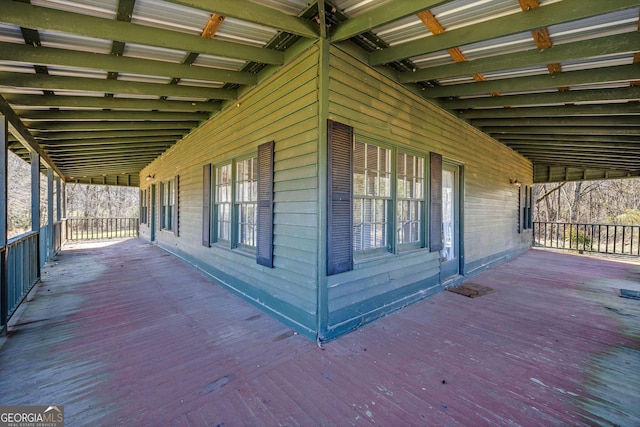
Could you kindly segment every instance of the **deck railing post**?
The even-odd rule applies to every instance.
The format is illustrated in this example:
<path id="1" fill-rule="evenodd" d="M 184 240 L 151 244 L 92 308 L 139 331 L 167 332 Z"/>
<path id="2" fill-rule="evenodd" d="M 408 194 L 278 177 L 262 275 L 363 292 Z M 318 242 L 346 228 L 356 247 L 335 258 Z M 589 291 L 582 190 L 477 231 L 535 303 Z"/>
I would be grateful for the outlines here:
<path id="1" fill-rule="evenodd" d="M 640 256 L 640 226 L 636 225 L 602 224 L 570 223 L 546 222 L 534 222 L 533 227 L 533 246 L 550 248 L 611 254 Z"/>

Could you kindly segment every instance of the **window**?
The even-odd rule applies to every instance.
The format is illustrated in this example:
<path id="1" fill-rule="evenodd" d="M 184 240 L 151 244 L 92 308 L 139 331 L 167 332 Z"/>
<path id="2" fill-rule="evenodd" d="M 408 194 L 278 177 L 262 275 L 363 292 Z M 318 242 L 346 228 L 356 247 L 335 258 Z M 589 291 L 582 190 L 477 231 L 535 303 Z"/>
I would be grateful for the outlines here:
<path id="1" fill-rule="evenodd" d="M 145 189 L 140 191 L 140 223 L 143 224 L 147 224 L 148 222 L 148 195 L 149 189 Z"/>
<path id="2" fill-rule="evenodd" d="M 377 250 L 394 251 L 394 247 L 421 247 L 423 240 L 424 180 L 424 157 L 384 148 L 373 144 L 355 141 L 353 152 L 353 249 L 360 252 Z M 394 179 L 396 184 L 394 189 L 392 183 Z M 397 166 L 392 170 L 393 162 Z M 391 209 L 395 209 L 395 216 Z M 391 235 L 395 229 L 395 236 Z"/>
<path id="3" fill-rule="evenodd" d="M 354 238 L 353 243 L 355 251 L 367 250 L 381 248 L 387 248 L 389 244 L 388 231 L 389 208 L 391 199 L 391 151 L 377 146 L 354 141 L 353 188 L 353 228 Z"/>
<path id="4" fill-rule="evenodd" d="M 214 193 L 215 195 L 216 237 L 216 241 L 229 241 L 231 238 L 231 212 L 232 190 L 232 174 L 231 165 L 230 163 L 223 166 L 216 168 L 215 185 Z"/>
<path id="5" fill-rule="evenodd" d="M 424 159 L 420 157 L 403 153 L 398 153 L 397 160 L 397 204 L 396 213 L 397 241 L 398 245 L 420 243 L 422 239 L 422 216 L 424 200 Z"/>
<path id="6" fill-rule="evenodd" d="M 255 251 L 257 263 L 267 267 L 273 268 L 273 180 L 274 140 L 258 146 L 257 155 L 243 158 L 212 168 L 211 163 L 203 166 L 203 246 L 210 246 L 210 237 L 219 242 L 225 242 L 229 248 L 240 248 Z"/>
<path id="7" fill-rule="evenodd" d="M 257 157 L 254 157 L 237 162 L 236 167 L 236 203 L 238 215 L 238 244 L 251 247 L 256 247 L 257 209 Z"/>
<path id="8" fill-rule="evenodd" d="M 520 207 L 519 212 L 519 227 L 518 231 L 520 232 L 523 230 L 531 229 L 532 227 L 533 212 L 532 207 L 532 187 L 524 185 L 519 188 L 519 203 Z"/>
<path id="9" fill-rule="evenodd" d="M 169 230 L 170 231 L 174 229 L 175 221 L 175 212 L 174 208 L 176 201 L 176 192 L 177 188 L 175 187 L 177 180 L 176 178 L 160 183 L 160 200 L 161 204 L 160 215 L 160 223 L 161 229 Z"/>
<path id="10" fill-rule="evenodd" d="M 382 252 L 396 253 L 400 250 L 425 247 L 426 228 L 425 223 L 426 180 L 425 171 L 426 157 L 404 149 L 378 144 L 363 137 L 354 138 L 353 127 L 328 119 L 327 133 L 327 276 L 353 270 L 354 258 Z"/>

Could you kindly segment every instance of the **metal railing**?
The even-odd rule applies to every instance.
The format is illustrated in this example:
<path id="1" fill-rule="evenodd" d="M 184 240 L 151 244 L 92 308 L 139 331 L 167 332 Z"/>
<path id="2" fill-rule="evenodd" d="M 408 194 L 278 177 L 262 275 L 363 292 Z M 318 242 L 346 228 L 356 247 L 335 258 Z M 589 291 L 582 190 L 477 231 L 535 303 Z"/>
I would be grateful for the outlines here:
<path id="1" fill-rule="evenodd" d="M 579 223 L 561 223 L 533 222 L 533 228 L 534 246 L 539 247 L 552 248 L 623 255 L 640 256 L 640 225 L 593 224 Z"/>
<path id="2" fill-rule="evenodd" d="M 132 237 L 138 237 L 139 227 L 139 222 L 138 218 L 68 218 L 66 226 L 66 238 L 69 240 L 91 240 L 117 238 Z"/>
<path id="3" fill-rule="evenodd" d="M 33 232 L 24 234 L 8 241 L 6 252 L 7 259 L 6 268 L 8 295 L 7 301 L 8 317 L 9 319 L 20 304 L 39 279 L 40 270 L 39 261 L 39 232 Z"/>

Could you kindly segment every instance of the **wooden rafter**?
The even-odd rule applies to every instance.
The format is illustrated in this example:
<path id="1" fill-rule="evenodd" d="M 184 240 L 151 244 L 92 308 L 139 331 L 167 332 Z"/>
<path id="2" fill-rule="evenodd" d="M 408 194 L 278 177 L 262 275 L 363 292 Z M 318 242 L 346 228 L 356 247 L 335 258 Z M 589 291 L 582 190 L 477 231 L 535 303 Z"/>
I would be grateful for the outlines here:
<path id="1" fill-rule="evenodd" d="M 201 34 L 202 37 L 212 39 L 215 35 L 221 26 L 225 19 L 225 16 L 220 15 L 215 13 L 213 13 L 210 18 Z"/>
<path id="2" fill-rule="evenodd" d="M 445 28 L 440 23 L 430 10 L 426 10 L 417 14 L 418 17 L 431 32 L 435 35 L 441 34 L 445 32 Z M 455 62 L 466 62 L 467 59 L 462 51 L 457 46 L 446 50 Z M 472 78 L 477 81 L 486 81 L 485 77 L 480 73 L 473 73 Z M 500 94 L 493 91 L 492 96 L 499 96 Z"/>

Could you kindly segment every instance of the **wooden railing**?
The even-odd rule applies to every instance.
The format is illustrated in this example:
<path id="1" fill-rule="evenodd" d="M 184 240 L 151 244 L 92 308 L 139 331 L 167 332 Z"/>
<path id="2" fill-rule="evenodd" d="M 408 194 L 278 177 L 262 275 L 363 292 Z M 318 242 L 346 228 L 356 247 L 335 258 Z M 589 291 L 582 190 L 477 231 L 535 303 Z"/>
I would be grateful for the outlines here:
<path id="1" fill-rule="evenodd" d="M 139 229 L 139 222 L 138 218 L 68 218 L 66 226 L 66 238 L 69 240 L 90 240 L 131 237 L 137 237 Z"/>
<path id="2" fill-rule="evenodd" d="M 40 276 L 39 253 L 39 232 L 34 231 L 9 240 L 4 255 L 6 258 L 5 272 L 3 272 L 7 280 L 7 294 L 5 298 L 2 298 L 3 311 L 2 327 L 12 315 L 29 292 L 37 282 Z"/>
<path id="3" fill-rule="evenodd" d="M 590 252 L 636 256 L 640 256 L 640 225 L 594 224 L 589 224 L 534 222 L 533 227 L 534 246 Z"/>

